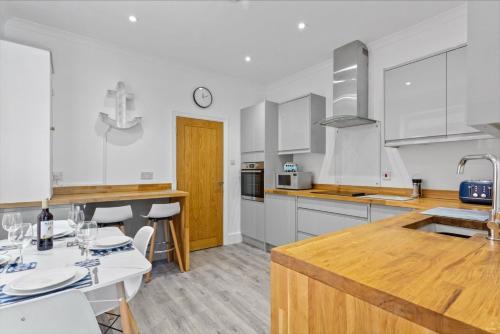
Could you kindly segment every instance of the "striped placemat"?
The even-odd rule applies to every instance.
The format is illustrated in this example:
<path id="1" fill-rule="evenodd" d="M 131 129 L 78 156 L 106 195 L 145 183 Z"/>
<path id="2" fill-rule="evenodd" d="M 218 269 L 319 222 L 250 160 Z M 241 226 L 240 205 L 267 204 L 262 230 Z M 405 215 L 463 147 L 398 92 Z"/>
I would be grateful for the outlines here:
<path id="1" fill-rule="evenodd" d="M 87 287 L 92 285 L 92 280 L 91 275 L 89 272 L 85 277 L 78 281 L 68 286 L 55 290 L 45 293 L 38 294 L 34 295 L 24 296 L 13 296 L 3 293 L 3 289 L 5 285 L 0 286 L 0 305 L 10 304 L 39 297 L 57 292 L 70 289 L 75 289 Z"/>
<path id="2" fill-rule="evenodd" d="M 95 249 L 91 250 L 91 255 L 94 256 L 105 256 L 113 254 L 113 253 L 122 252 L 134 250 L 133 244 L 132 242 L 128 244 L 123 246 L 112 248 L 99 250 Z"/>

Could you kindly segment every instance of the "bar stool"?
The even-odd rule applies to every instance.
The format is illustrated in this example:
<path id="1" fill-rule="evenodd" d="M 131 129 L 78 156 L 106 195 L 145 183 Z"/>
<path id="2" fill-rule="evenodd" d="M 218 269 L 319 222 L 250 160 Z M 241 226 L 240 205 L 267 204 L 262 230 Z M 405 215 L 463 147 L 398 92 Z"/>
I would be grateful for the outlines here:
<path id="1" fill-rule="evenodd" d="M 176 256 L 180 271 L 184 273 L 184 270 L 175 228 L 172 217 L 180 213 L 180 206 L 178 202 L 165 204 L 153 204 L 150 211 L 147 216 L 141 216 L 148 219 L 148 225 L 153 225 L 153 233 L 149 247 L 148 261 L 153 262 L 154 254 L 162 253 L 166 253 L 174 251 Z M 158 229 L 158 222 L 162 222 L 163 225 L 164 237 L 167 248 L 161 251 L 155 251 L 155 245 L 164 243 L 156 242 L 156 236 Z M 146 274 L 146 282 L 150 281 L 152 277 L 152 271 Z M 168 235 L 167 230 L 169 226 L 172 242 L 168 241 Z M 174 247 L 168 247 L 172 243 Z"/>
<path id="2" fill-rule="evenodd" d="M 115 226 L 119 227 L 122 232 L 125 233 L 124 228 L 124 221 L 133 218 L 132 210 L 130 204 L 125 206 L 115 207 L 104 207 L 96 208 L 93 216 L 92 220 L 97 222 L 98 227 L 111 226 Z"/>

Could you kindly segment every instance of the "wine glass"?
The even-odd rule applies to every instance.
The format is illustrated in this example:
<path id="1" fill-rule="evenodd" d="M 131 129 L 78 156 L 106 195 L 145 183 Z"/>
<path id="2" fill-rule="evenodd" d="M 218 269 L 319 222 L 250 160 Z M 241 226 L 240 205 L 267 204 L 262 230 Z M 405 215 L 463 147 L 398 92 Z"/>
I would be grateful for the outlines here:
<path id="1" fill-rule="evenodd" d="M 81 207 L 77 205 L 73 205 L 70 209 L 69 213 L 68 214 L 68 220 L 67 218 L 68 223 L 73 230 L 75 235 L 75 240 L 78 244 L 78 230 L 81 226 L 85 220 L 85 216 L 84 211 Z"/>
<path id="2" fill-rule="evenodd" d="M 15 225 L 8 230 L 8 240 L 18 248 L 19 252 L 19 264 L 23 264 L 23 252 L 24 248 L 28 246 L 31 241 L 32 235 L 28 232 L 32 229 L 32 225 L 28 223 L 20 223 Z"/>
<path id="3" fill-rule="evenodd" d="M 78 234 L 78 238 L 82 243 L 85 249 L 86 253 L 85 261 L 89 260 L 89 250 L 90 242 L 96 239 L 98 230 L 97 229 L 97 222 L 93 221 L 85 221 L 78 230 L 77 232 Z"/>
<path id="4" fill-rule="evenodd" d="M 21 214 L 20 212 L 6 212 L 8 213 L 4 213 L 2 220 L 2 226 L 4 230 L 8 232 L 16 226 L 22 223 L 22 219 Z"/>

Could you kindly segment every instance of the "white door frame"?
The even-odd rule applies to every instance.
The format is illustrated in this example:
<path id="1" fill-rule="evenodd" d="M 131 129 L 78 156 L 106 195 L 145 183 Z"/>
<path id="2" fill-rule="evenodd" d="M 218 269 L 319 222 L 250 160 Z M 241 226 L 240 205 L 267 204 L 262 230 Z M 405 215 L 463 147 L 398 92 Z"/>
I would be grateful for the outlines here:
<path id="1" fill-rule="evenodd" d="M 228 205 L 228 187 L 227 180 L 229 180 L 228 174 L 229 170 L 229 165 L 227 157 L 229 156 L 229 133 L 228 129 L 229 121 L 226 117 L 203 115 L 195 113 L 183 112 L 172 112 L 172 125 L 173 129 L 172 134 L 172 152 L 174 153 L 172 156 L 172 164 L 171 168 L 173 172 L 172 187 L 177 190 L 177 173 L 176 169 L 177 153 L 176 140 L 177 130 L 176 117 L 186 117 L 196 119 L 223 122 L 223 190 L 223 245 L 231 243 L 229 234 L 228 233 L 228 224 L 227 217 L 229 216 Z"/>

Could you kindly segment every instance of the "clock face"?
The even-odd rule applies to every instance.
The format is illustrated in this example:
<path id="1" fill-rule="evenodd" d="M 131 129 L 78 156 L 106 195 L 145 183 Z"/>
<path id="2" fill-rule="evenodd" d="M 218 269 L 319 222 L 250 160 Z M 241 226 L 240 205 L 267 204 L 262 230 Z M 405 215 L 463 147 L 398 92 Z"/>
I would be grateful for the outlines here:
<path id="1" fill-rule="evenodd" d="M 213 100 L 212 94 L 207 88 L 203 87 L 199 87 L 194 90 L 193 94 L 193 98 L 195 102 L 199 107 L 203 108 L 207 108 L 212 104 Z"/>

